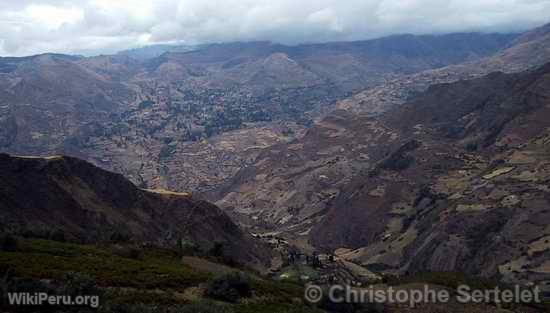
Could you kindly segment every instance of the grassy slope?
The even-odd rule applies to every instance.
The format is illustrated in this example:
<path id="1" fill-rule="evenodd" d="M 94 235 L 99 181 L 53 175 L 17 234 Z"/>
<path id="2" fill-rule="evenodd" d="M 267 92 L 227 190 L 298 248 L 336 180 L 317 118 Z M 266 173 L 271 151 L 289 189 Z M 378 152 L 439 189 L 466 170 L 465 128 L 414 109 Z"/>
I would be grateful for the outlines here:
<path id="1" fill-rule="evenodd" d="M 166 250 L 151 249 L 143 250 L 138 258 L 123 257 L 116 253 L 109 247 L 89 246 L 34 239 L 20 239 L 16 252 L 0 252 L 0 268 L 13 268 L 17 277 L 33 279 L 49 279 L 58 281 L 63 279 L 65 273 L 76 272 L 88 275 L 94 279 L 99 287 L 106 291 L 102 301 L 127 304 L 154 304 L 181 305 L 209 307 L 212 301 L 199 296 L 195 298 L 187 296 L 188 291 L 211 280 L 213 274 L 183 265 L 176 253 Z M 251 283 L 255 296 L 238 304 L 218 303 L 218 312 L 314 312 L 316 311 L 300 304 L 303 288 L 298 285 L 269 281 L 252 275 Z"/>

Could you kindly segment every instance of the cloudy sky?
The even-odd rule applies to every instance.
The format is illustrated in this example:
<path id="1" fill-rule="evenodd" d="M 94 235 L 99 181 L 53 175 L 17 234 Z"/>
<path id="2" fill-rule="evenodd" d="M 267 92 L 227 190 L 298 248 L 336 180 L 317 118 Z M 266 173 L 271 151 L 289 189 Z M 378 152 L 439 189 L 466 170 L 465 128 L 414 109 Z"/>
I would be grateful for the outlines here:
<path id="1" fill-rule="evenodd" d="M 127 48 L 157 43 L 186 43 L 190 44 L 216 42 L 262 40 L 268 40 L 291 44 L 307 42 L 366 39 L 400 33 L 444 33 L 460 31 L 519 31 L 550 22 L 550 0 L 316 0 L 15 0 L 0 0 L 0 56 L 18 56 L 49 52 L 74 53 L 108 53 Z"/>

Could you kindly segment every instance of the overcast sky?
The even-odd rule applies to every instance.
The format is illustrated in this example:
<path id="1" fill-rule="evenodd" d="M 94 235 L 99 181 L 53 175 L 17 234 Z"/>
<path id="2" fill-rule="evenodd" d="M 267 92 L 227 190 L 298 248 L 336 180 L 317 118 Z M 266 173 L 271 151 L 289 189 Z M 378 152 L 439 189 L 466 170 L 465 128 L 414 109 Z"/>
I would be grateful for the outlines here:
<path id="1" fill-rule="evenodd" d="M 123 49 L 157 43 L 186 43 L 190 44 L 216 42 L 262 40 L 268 40 L 291 44 L 307 42 L 366 39 L 400 33 L 411 33 L 420 34 L 465 31 L 519 31 L 550 22 L 550 0 L 284 0 L 21 0 L 0 0 L 0 56 L 18 56 L 49 52 L 74 53 L 111 52 Z"/>

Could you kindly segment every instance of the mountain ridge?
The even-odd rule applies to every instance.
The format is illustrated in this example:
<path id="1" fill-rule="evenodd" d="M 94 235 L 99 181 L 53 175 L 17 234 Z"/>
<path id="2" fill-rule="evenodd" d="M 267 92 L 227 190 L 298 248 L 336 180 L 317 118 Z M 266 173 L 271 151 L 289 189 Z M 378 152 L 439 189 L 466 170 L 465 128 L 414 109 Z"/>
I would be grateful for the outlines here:
<path id="1" fill-rule="evenodd" d="M 16 154 L 39 155 L 63 154 L 79 157 L 107 169 L 121 173 L 140 186 L 183 191 L 207 192 L 215 189 L 251 160 L 248 153 L 230 153 L 223 143 L 229 141 L 238 133 L 249 138 L 239 151 L 249 151 L 253 148 L 284 141 L 300 136 L 303 129 L 332 107 L 333 103 L 357 90 L 383 83 L 385 75 L 413 72 L 490 55 L 516 38 L 514 34 L 456 34 L 437 36 L 406 36 L 359 42 L 306 45 L 294 47 L 267 43 L 238 43 L 201 46 L 197 50 L 185 52 L 167 52 L 155 58 L 139 60 L 123 55 L 93 57 L 89 58 L 51 55 L 17 59 L 0 59 L 0 68 L 11 69 L 0 75 L 0 144 L 0 151 Z M 181 166 L 176 154 L 187 149 L 207 154 L 214 150 L 215 159 L 204 158 L 194 167 Z M 219 176 L 212 172 L 228 159 Z M 204 143 L 210 140 L 217 145 Z"/>
<path id="2" fill-rule="evenodd" d="M 6 154 L 0 154 L 0 193 L 2 200 L 0 204 L 0 226 L 3 231 L 18 234 L 28 233 L 38 235 L 62 231 L 67 240 L 86 243 L 96 243 L 107 242 L 119 238 L 141 244 L 150 244 L 169 247 L 176 247 L 179 240 L 190 242 L 204 251 L 208 251 L 217 243 L 223 244 L 223 253 L 239 262 L 256 266 L 261 266 L 270 259 L 268 251 L 248 235 L 244 233 L 217 207 L 205 201 L 193 198 L 190 194 L 145 190 L 139 189 L 121 175 L 103 170 L 76 158 L 63 156 L 54 156 L 46 158 L 26 157 L 13 157 Z"/>

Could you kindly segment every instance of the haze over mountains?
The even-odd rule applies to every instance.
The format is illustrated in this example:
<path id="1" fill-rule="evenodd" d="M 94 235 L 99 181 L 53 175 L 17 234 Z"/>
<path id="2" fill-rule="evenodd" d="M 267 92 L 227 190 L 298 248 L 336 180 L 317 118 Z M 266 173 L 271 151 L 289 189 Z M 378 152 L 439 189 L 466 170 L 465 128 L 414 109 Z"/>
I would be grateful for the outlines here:
<path id="1" fill-rule="evenodd" d="M 138 239 L 166 240 L 167 234 L 186 230 L 193 240 L 205 245 L 218 239 L 232 244 L 236 257 L 267 265 L 266 252 L 245 233 L 273 236 L 287 249 L 333 253 L 342 260 L 379 274 L 405 274 L 426 271 L 452 271 L 522 283 L 549 281 L 549 145 L 550 139 L 550 24 L 522 34 L 454 34 L 438 36 L 403 35 L 366 41 L 290 46 L 261 42 L 208 45 L 182 52 L 136 51 L 90 58 L 51 54 L 20 58 L 0 58 L 0 151 L 16 155 L 46 156 L 64 154 L 85 159 L 100 167 L 123 175 L 136 184 L 74 158 L 30 159 L 2 155 L 1 172 L 5 225 L 48 224 L 64 225 L 70 233 L 105 232 L 119 223 Z M 197 194 L 225 210 L 187 196 L 146 191 L 159 188 Z M 85 225 L 66 205 L 93 215 L 97 224 Z M 205 213 L 211 223 L 180 229 L 181 223 L 200 220 Z M 24 198 L 33 190 L 56 197 Z M 280 270 L 282 255 L 275 255 L 272 270 Z M 55 210 L 55 220 L 35 213 Z M 127 218 L 120 215 L 126 210 L 135 213 Z M 102 213 L 110 223 L 100 224 Z M 196 214 L 193 205 L 205 209 Z"/>

